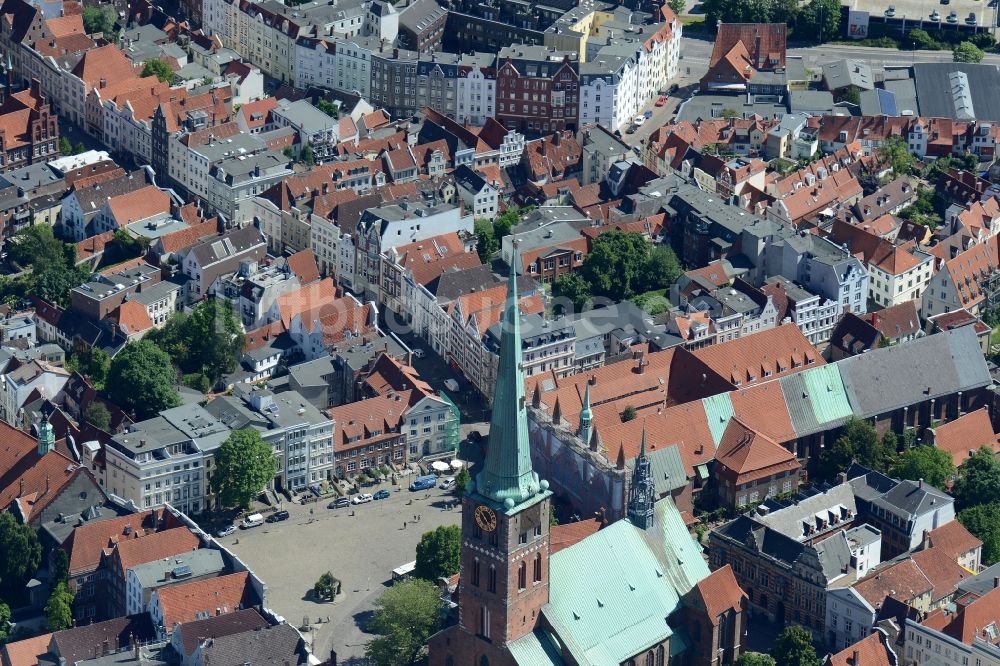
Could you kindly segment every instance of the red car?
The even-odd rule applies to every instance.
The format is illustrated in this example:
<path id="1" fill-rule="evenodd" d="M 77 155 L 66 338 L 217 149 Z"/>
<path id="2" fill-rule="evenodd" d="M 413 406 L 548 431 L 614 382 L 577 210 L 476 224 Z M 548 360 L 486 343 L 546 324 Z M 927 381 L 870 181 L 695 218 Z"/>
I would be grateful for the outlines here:
<path id="1" fill-rule="evenodd" d="M 667 101 L 667 97 L 663 95 L 660 95 L 655 103 L 656 108 L 657 107 L 661 107 L 665 105 Z"/>

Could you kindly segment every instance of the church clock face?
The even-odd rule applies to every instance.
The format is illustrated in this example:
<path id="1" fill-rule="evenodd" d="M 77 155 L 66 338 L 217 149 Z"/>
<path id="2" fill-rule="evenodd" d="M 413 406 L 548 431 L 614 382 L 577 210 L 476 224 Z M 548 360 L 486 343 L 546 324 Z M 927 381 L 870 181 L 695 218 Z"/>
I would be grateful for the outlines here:
<path id="1" fill-rule="evenodd" d="M 477 525 L 485 532 L 491 532 L 495 530 L 497 525 L 496 513 L 489 507 L 484 505 L 480 505 L 476 509 L 474 514 Z"/>

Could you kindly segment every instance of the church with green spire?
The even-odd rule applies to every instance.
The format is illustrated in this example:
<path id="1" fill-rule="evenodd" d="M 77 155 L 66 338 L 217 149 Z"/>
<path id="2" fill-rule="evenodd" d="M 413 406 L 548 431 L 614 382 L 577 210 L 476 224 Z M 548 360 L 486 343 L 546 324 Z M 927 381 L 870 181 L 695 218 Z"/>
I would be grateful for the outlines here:
<path id="1" fill-rule="evenodd" d="M 461 572 L 455 596 L 458 606 L 457 621 L 430 638 L 429 666 L 595 666 L 646 665 L 723 666 L 734 663 L 740 652 L 746 599 L 729 566 L 710 572 L 700 545 L 691 536 L 679 511 L 669 498 L 656 502 L 645 448 L 637 461 L 627 518 L 605 526 L 595 533 L 550 524 L 552 492 L 532 468 L 528 435 L 518 294 L 512 265 L 503 317 L 499 366 L 487 452 L 481 469 L 475 471 L 463 498 Z M 593 439 L 588 387 L 578 435 Z"/>

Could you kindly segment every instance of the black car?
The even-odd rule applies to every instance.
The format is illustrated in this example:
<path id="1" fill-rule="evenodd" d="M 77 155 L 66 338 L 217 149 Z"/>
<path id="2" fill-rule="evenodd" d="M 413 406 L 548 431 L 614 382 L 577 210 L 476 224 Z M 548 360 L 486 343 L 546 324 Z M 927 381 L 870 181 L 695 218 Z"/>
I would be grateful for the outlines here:
<path id="1" fill-rule="evenodd" d="M 274 523 L 282 521 L 289 519 L 290 515 L 288 511 L 282 510 L 271 515 L 266 518 L 265 522 L 270 523 Z"/>
<path id="2" fill-rule="evenodd" d="M 328 504 L 328 509 L 345 508 L 350 506 L 350 501 L 347 497 L 342 497 Z"/>

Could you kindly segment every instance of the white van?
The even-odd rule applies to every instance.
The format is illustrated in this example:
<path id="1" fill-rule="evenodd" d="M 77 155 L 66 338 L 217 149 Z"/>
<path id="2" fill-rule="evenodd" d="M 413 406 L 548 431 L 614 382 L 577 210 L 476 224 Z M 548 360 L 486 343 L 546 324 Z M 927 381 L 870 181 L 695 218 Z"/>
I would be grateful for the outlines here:
<path id="1" fill-rule="evenodd" d="M 248 529 L 262 525 L 264 522 L 263 516 L 259 513 L 254 513 L 246 516 L 240 524 L 241 529 Z"/>

